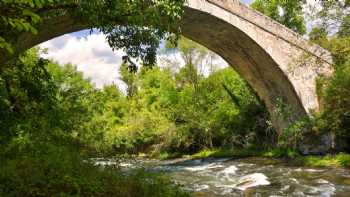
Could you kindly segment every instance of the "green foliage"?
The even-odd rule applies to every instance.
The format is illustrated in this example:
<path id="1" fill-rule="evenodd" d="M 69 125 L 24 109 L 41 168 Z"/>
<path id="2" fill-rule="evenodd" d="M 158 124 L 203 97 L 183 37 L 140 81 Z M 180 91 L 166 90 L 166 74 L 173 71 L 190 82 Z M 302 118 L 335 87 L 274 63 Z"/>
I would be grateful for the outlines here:
<path id="1" fill-rule="evenodd" d="M 290 148 L 297 151 L 297 147 L 302 140 L 304 136 L 305 133 L 310 130 L 310 129 L 313 124 L 311 120 L 312 119 L 307 117 L 302 119 L 295 121 L 286 128 L 285 128 L 280 136 L 279 135 L 278 145 L 283 148 Z"/>
<path id="2" fill-rule="evenodd" d="M 296 32 L 300 33 L 301 34 L 305 34 L 306 32 L 306 27 L 304 18 L 303 14 L 303 4 L 306 2 L 303 0 L 256 0 L 251 4 L 252 8 L 253 8 L 262 13 L 291 29 Z"/>
<path id="3" fill-rule="evenodd" d="M 299 156 L 300 156 L 298 152 L 294 149 L 288 148 L 274 148 L 269 150 L 261 152 L 261 156 L 275 158 L 295 158 Z"/>
<path id="4" fill-rule="evenodd" d="M 135 0 L 131 1 L 127 0 L 113 0 L 109 1 L 91 0 L 82 0 L 78 1 L 74 0 L 6 0 L 0 2 L 0 26 L 3 27 L 0 31 L 0 49 L 4 49 L 7 54 L 17 52 L 13 45 L 17 43 L 17 38 L 23 33 L 27 33 L 38 34 L 40 24 L 55 17 L 67 15 L 73 16 L 76 21 L 86 24 L 90 27 L 97 29 L 105 34 L 108 42 L 112 49 L 124 49 L 129 56 L 142 58 L 145 65 L 153 65 L 156 61 L 156 52 L 161 39 L 174 40 L 179 33 L 178 23 L 182 16 L 184 0 L 163 0 L 151 1 Z"/>
<path id="5" fill-rule="evenodd" d="M 349 30 L 349 15 L 348 10 L 350 5 L 348 1 L 321 1 L 322 9 L 314 15 L 323 22 L 313 29 L 310 36 L 314 42 L 329 50 L 332 54 L 334 63 L 334 75 L 330 78 L 323 78 L 319 79 L 318 93 L 322 100 L 324 107 L 322 114 L 320 114 L 315 126 L 323 132 L 332 132 L 336 137 L 336 150 L 349 150 L 350 129 L 350 106 L 350 60 L 350 35 L 348 34 Z"/>
<path id="6" fill-rule="evenodd" d="M 184 37 L 181 37 L 178 41 L 177 43 L 170 42 L 170 41 L 166 42 L 165 51 L 167 53 L 171 53 L 175 51 L 179 52 L 184 60 L 186 65 L 191 65 L 202 66 L 206 58 L 215 58 L 216 55 L 212 52 L 203 46 L 191 40 Z"/>
<path id="7" fill-rule="evenodd" d="M 12 159 L 8 159 L 0 164 L 0 195 L 5 196 L 94 196 L 112 196 L 116 195 L 121 197 L 138 196 L 152 197 L 157 196 L 181 197 L 190 196 L 189 194 L 182 191 L 167 178 L 161 174 L 153 174 L 141 170 L 126 174 L 121 171 L 117 166 L 107 166 L 102 169 L 86 161 L 75 149 L 67 148 L 67 146 L 57 146 L 50 144 L 42 147 L 38 150 L 34 150 Z"/>
<path id="8" fill-rule="evenodd" d="M 266 133 L 268 115 L 265 109 L 247 84 L 230 68 L 220 70 L 210 73 L 209 77 L 204 77 L 197 69 L 205 56 L 199 55 L 195 45 L 191 46 L 191 42 L 186 42 L 186 46 L 179 49 L 191 61 L 178 71 L 174 72 L 167 68 L 160 68 L 155 66 L 151 69 L 143 67 L 136 73 L 130 73 L 125 65 L 121 66 L 121 79 L 127 84 L 127 96 L 120 95 L 115 97 L 108 96 L 109 92 L 105 92 L 105 88 L 101 91 L 96 91 L 94 98 L 88 106 L 92 115 L 91 119 L 81 124 L 81 129 L 76 133 L 76 137 L 98 153 L 126 153 L 136 154 L 140 152 L 147 152 L 153 155 L 161 155 L 165 152 L 171 154 L 175 152 L 193 152 L 203 149 L 221 146 L 238 147 L 248 147 L 255 143 L 259 143 L 267 147 L 273 145 L 274 139 L 273 132 Z M 206 51 L 201 47 L 198 51 Z M 118 88 L 109 87 L 110 90 Z"/>
<path id="9" fill-rule="evenodd" d="M 222 146 L 235 147 L 247 147 L 257 142 L 266 147 L 273 145 L 274 139 L 273 132 L 266 132 L 268 127 L 267 121 L 268 117 L 267 112 L 248 85 L 230 68 L 215 71 L 210 64 L 210 74 L 206 78 L 202 72 L 208 59 L 216 58 L 207 49 L 189 40 L 182 38 L 177 49 L 168 42 L 167 52 L 177 50 L 185 60 L 185 66 L 176 71 L 166 68 L 142 69 L 140 73 L 133 75 L 138 86 L 138 92 L 128 101 L 131 109 L 121 125 L 128 125 L 118 128 L 124 128 L 117 133 L 125 133 L 121 141 L 134 147 L 142 147 L 135 150 L 150 150 L 141 144 L 147 145 L 155 156 L 161 152 L 194 152 L 204 149 Z M 148 134 L 139 139 L 140 133 Z M 142 143 L 129 143 L 134 140 Z M 145 141 L 141 139 L 153 139 Z M 147 121 L 150 126 L 146 126 Z"/>
<path id="10" fill-rule="evenodd" d="M 316 156 L 308 156 L 301 158 L 299 158 L 304 165 L 314 167 L 330 167 L 330 166 L 334 167 L 338 167 L 340 166 L 345 167 L 349 167 L 350 165 L 350 154 L 340 153 L 336 155 Z"/>
<path id="11" fill-rule="evenodd" d="M 192 155 L 192 157 L 197 158 L 201 158 L 216 157 L 214 156 L 219 155 L 220 158 L 227 157 L 231 157 L 233 156 L 232 151 L 225 150 L 219 149 L 206 149 L 202 150 Z"/>
<path id="12" fill-rule="evenodd" d="M 127 97 L 114 85 L 107 86 L 102 89 L 95 89 L 86 78 L 71 65 L 60 66 L 53 62 L 38 58 L 38 50 L 34 49 L 22 56 L 14 66 L 2 68 L 0 101 L 1 113 L 0 121 L 2 129 L 1 136 L 0 168 L 1 194 L 38 196 L 57 195 L 76 195 L 81 196 L 106 195 L 119 192 L 122 196 L 129 194 L 148 196 L 187 196 L 174 186 L 159 186 L 163 184 L 170 185 L 168 180 L 148 174 L 138 174 L 125 176 L 115 169 L 100 171 L 86 162 L 85 156 L 149 152 L 164 158 L 175 156 L 174 152 L 191 152 L 221 146 L 244 147 L 260 139 L 259 135 L 264 133 L 265 126 L 256 120 L 265 122 L 265 110 L 245 82 L 231 69 L 218 70 L 205 77 L 195 72 L 190 75 L 186 73 L 194 71 L 184 68 L 176 74 L 165 68 L 142 69 L 137 73 L 130 73 L 126 71 L 122 74 L 124 81 L 138 89 Z M 187 76 L 186 80 L 178 81 L 181 75 Z M 134 81 L 127 81 L 129 76 Z M 196 76 L 196 80 L 192 80 L 192 76 Z"/>
<path id="13" fill-rule="evenodd" d="M 151 155 L 151 156 L 156 158 L 162 160 L 172 159 L 182 157 L 188 157 L 188 155 L 183 155 L 182 153 L 174 152 L 171 153 L 167 152 L 160 152 L 159 154 L 155 154 Z"/>
<path id="14" fill-rule="evenodd" d="M 350 103 L 350 64 L 348 64 L 343 67 L 336 70 L 336 72 L 331 80 L 327 86 L 323 96 L 326 104 L 325 110 L 322 115 L 322 119 L 324 120 L 323 126 L 322 128 L 337 134 L 337 137 L 342 141 L 348 141 L 350 138 L 350 107 L 349 109 Z"/>
<path id="15" fill-rule="evenodd" d="M 177 36 L 168 33 L 171 32 L 179 33 L 178 22 L 182 17 L 184 0 L 180 0 L 176 1 L 170 0 L 144 1 L 142 0 L 130 1 L 126 0 L 118 1 L 110 1 L 106 2 L 102 1 L 90 1 L 82 1 L 80 9 L 84 18 L 87 18 L 92 27 L 96 27 L 102 32 L 107 35 L 107 41 L 113 49 L 124 49 L 129 56 L 134 57 L 139 57 L 143 60 L 145 65 L 153 65 L 156 61 L 156 53 L 161 39 L 167 38 L 169 40 Z M 128 26 L 124 26 L 116 25 L 115 18 Z"/>
<path id="16" fill-rule="evenodd" d="M 264 149 L 253 147 L 250 148 L 240 149 L 235 148 L 231 149 L 225 148 L 209 149 L 205 149 L 198 152 L 192 155 L 191 156 L 191 157 L 196 158 L 206 158 L 211 157 L 215 158 L 232 157 L 240 157 L 238 158 L 246 157 L 259 156 L 263 157 L 276 158 L 295 158 L 299 156 L 301 156 L 295 150 L 288 148 L 274 148 Z"/>
<path id="17" fill-rule="evenodd" d="M 137 79 L 134 73 L 129 71 L 126 65 L 122 64 L 120 68 L 121 79 L 127 86 L 127 96 L 130 97 L 134 96 L 136 94 L 137 90 Z"/>
<path id="18" fill-rule="evenodd" d="M 172 116 L 176 122 L 176 126 L 179 128 L 180 136 L 175 129 L 172 137 L 167 137 L 175 147 L 178 146 L 189 151 L 197 151 L 206 148 L 211 148 L 222 145 L 233 146 L 245 146 L 250 135 L 255 131 L 262 130 L 264 126 L 258 124 L 259 119 L 264 119 L 263 111 L 260 107 L 259 102 L 251 91 L 232 69 L 228 68 L 214 73 L 207 78 L 200 79 L 197 84 L 189 86 L 185 85 L 179 95 L 180 98 Z M 240 105 L 236 105 L 227 91 L 229 91 L 237 97 Z M 227 84 L 227 89 L 223 88 L 223 84 Z M 250 118 L 254 114 L 255 119 Z M 188 82 L 190 84 L 194 82 Z"/>
<path id="19" fill-rule="evenodd" d="M 349 167 L 350 165 L 350 156 L 349 154 L 341 153 L 336 155 L 336 160 L 338 161 L 339 165 Z"/>
<path id="20" fill-rule="evenodd" d="M 35 51 L 30 51 L 27 56 L 20 58 L 13 67 L 8 67 L 1 69 L 0 80 L 0 110 L 1 116 L 0 123 L 1 127 L 0 142 L 1 144 L 8 143 L 11 138 L 18 135 L 24 135 L 31 134 L 34 129 L 40 130 L 49 127 L 50 121 L 54 121 L 54 115 L 59 109 L 54 105 L 55 101 L 56 87 L 50 75 L 45 67 L 49 63 L 46 61 L 36 57 Z M 47 117 L 42 117 L 42 113 L 46 112 L 48 112 Z"/>
<path id="21" fill-rule="evenodd" d="M 277 113 L 279 117 L 280 116 L 285 120 L 290 121 L 291 116 L 292 118 L 293 112 L 291 106 L 290 106 L 287 104 L 286 103 L 282 98 L 277 98 L 276 101 L 276 109 L 275 113 Z"/>
<path id="22" fill-rule="evenodd" d="M 54 2 L 53 0 L 24 0 L 20 1 L 12 0 L 5 0 L 0 2 L 0 26 L 2 27 L 0 31 L 0 49 L 5 49 L 7 52 L 12 53 L 14 52 L 13 47 L 11 42 L 8 38 L 9 36 L 13 36 L 13 33 L 29 32 L 33 34 L 37 34 L 38 32 L 35 26 L 42 21 L 41 17 L 39 15 L 35 10 L 43 8 L 45 6 L 47 6 Z"/>
<path id="23" fill-rule="evenodd" d="M 231 157 L 239 157 L 237 158 L 247 157 L 258 156 L 270 158 L 279 158 L 286 159 L 290 164 L 297 165 L 313 167 L 349 167 L 350 163 L 350 155 L 345 153 L 339 153 L 335 155 L 315 156 L 302 156 L 295 150 L 288 148 L 274 148 L 266 150 L 256 149 L 225 149 L 221 148 L 219 149 L 203 150 L 190 156 L 193 158 L 205 158 L 212 157 L 216 158 Z"/>
<path id="24" fill-rule="evenodd" d="M 87 159 L 94 153 L 106 152 L 111 143 L 107 144 L 104 135 L 108 136 L 110 131 L 108 127 L 117 123 L 127 110 L 123 105 L 124 95 L 114 86 L 108 86 L 101 90 L 96 89 L 71 65 L 60 66 L 53 62 L 39 58 L 37 49 L 32 49 L 25 54 L 11 67 L 2 68 L 0 75 L 0 107 L 1 111 L 0 122 L 1 126 L 0 139 L 0 196 L 109 196 L 117 194 L 121 196 L 189 196 L 164 176 L 147 173 L 142 171 L 126 174 L 120 170 L 116 166 L 106 167 L 102 170 Z M 144 124 L 150 124 L 146 120 Z M 116 102 L 119 98 L 121 102 Z"/>

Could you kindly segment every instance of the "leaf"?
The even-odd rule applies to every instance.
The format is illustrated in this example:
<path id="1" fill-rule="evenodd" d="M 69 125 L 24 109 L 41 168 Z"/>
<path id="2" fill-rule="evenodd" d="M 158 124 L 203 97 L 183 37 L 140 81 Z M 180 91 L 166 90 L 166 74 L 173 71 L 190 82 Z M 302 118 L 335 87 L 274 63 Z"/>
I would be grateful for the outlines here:
<path id="1" fill-rule="evenodd" d="M 39 34 L 38 33 L 38 30 L 35 28 L 31 26 L 30 27 L 30 32 L 35 35 Z"/>
<path id="2" fill-rule="evenodd" d="M 43 5 L 41 1 L 39 0 L 34 0 L 34 3 L 36 7 L 41 8 L 42 8 Z"/>

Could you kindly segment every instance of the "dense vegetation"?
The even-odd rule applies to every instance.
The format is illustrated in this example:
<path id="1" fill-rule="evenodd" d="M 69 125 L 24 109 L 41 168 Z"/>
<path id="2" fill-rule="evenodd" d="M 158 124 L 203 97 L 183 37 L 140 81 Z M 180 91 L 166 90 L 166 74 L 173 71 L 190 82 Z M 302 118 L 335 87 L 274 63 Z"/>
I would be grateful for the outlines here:
<path id="1" fill-rule="evenodd" d="M 90 151 L 90 147 L 97 147 L 90 143 L 96 142 L 100 139 L 91 121 L 103 124 L 103 121 L 97 120 L 97 115 L 103 109 L 97 104 L 90 106 L 94 98 L 101 99 L 113 98 L 115 91 L 112 86 L 110 94 L 107 90 L 101 91 L 94 89 L 88 81 L 83 79 L 82 74 L 77 72 L 74 66 L 68 65 L 62 68 L 55 63 L 39 58 L 36 50 L 20 54 L 22 46 L 16 44 L 18 36 L 25 34 L 38 34 L 41 24 L 46 20 L 68 14 L 76 20 L 86 23 L 90 28 L 96 28 L 107 35 L 107 41 L 113 49 L 124 48 L 128 55 L 141 58 L 145 65 L 153 64 L 155 60 L 155 53 L 161 39 L 166 38 L 171 39 L 179 33 L 176 24 L 181 17 L 183 1 L 98 1 L 84 0 L 80 1 L 72 0 L 5 0 L 0 2 L 0 123 L 1 127 L 0 138 L 0 196 L 114 196 L 188 196 L 175 186 L 170 185 L 170 181 L 161 176 L 157 176 L 143 172 L 127 175 L 114 168 L 101 170 L 88 160 L 92 155 L 84 154 Z M 92 134 L 82 132 L 82 129 L 91 127 Z M 116 26 L 121 21 L 127 22 L 128 26 Z M 167 32 L 175 32 L 174 36 Z"/>
<path id="2" fill-rule="evenodd" d="M 42 0 L 38 1 L 0 1 L 0 25 L 5 28 L 0 29 L 0 58 L 11 55 L 13 61 L 0 62 L 0 196 L 109 196 L 113 195 L 124 196 L 188 196 L 163 176 L 140 171 L 133 174 L 124 174 L 115 166 L 102 170 L 89 161 L 90 157 L 145 153 L 151 156 L 165 157 L 179 153 L 191 154 L 202 151 L 198 156 L 212 156 L 223 151 L 232 155 L 238 150 L 245 150 L 249 156 L 252 150 L 266 150 L 278 147 L 282 149 L 263 152 L 262 156 L 295 156 L 298 143 L 303 141 L 305 130 L 317 137 L 330 132 L 334 137 L 332 151 L 349 151 L 350 129 L 350 36 L 348 11 L 350 1 L 323 1 L 323 10 L 313 14 L 323 21 L 309 33 L 310 40 L 330 50 L 334 58 L 335 75 L 330 78 L 319 78 L 319 92 L 324 110 L 310 118 L 293 123 L 278 139 L 271 125 L 268 114 L 264 106 L 246 82 L 231 68 L 220 68 L 214 63 L 215 55 L 204 48 L 186 39 L 181 39 L 177 47 L 168 42 L 164 54 L 179 53 L 186 64 L 180 68 L 168 58 L 163 64 L 155 65 L 155 53 L 161 39 L 171 37 L 166 32 L 173 29 L 181 14 L 182 1 L 175 2 L 168 0 L 158 1 L 154 4 L 145 5 L 138 1 L 86 1 L 63 1 Z M 136 72 L 129 72 L 130 61 L 120 66 L 121 79 L 127 86 L 125 93 L 115 85 L 109 85 L 97 90 L 72 64 L 62 65 L 39 57 L 40 49 L 32 49 L 21 55 L 15 53 L 14 38 L 24 32 L 36 34 L 42 18 L 55 16 L 62 11 L 78 10 L 76 18 L 88 15 L 92 26 L 107 34 L 107 38 L 112 48 L 127 47 L 126 52 L 133 57 L 141 57 L 144 65 Z M 300 33 L 306 33 L 302 10 L 303 1 L 272 1 L 256 0 L 253 7 Z M 126 27 L 115 26 L 109 19 L 119 17 L 132 25 Z M 341 160 L 342 165 L 350 160 L 348 155 L 342 154 L 337 157 L 327 157 L 327 161 Z M 138 26 L 147 23 L 155 28 L 146 28 Z M 101 16 L 101 10 L 114 10 Z M 316 163 L 313 156 L 306 161 Z"/>
<path id="3" fill-rule="evenodd" d="M 53 62 L 39 58 L 36 50 L 30 50 L 19 59 L 15 65 L 1 69 L 1 118 L 0 122 L 1 128 L 0 138 L 1 142 L 0 161 L 0 196 L 50 196 L 54 195 L 109 196 L 118 193 L 118 196 L 171 196 L 188 196 L 175 186 L 171 186 L 170 181 L 160 175 L 149 174 L 141 171 L 134 174 L 125 175 L 115 167 L 106 168 L 102 171 L 88 160 L 92 154 L 85 154 L 93 147 L 95 142 L 103 142 L 103 137 L 99 137 L 98 123 L 105 123 L 98 119 L 98 114 L 107 109 L 115 110 L 115 108 L 110 108 L 106 105 L 99 108 L 99 101 L 111 105 L 113 100 L 118 98 L 119 93 L 115 87 L 107 87 L 103 90 L 97 90 L 71 65 L 60 66 Z M 106 118 L 103 121 L 115 121 Z M 108 111 L 105 115 L 112 112 Z"/>
<path id="4" fill-rule="evenodd" d="M 256 143 L 268 145 L 271 141 L 272 135 L 264 132 L 268 126 L 266 122 L 268 116 L 264 108 L 247 84 L 230 68 L 212 71 L 207 78 L 200 71 L 200 62 L 210 53 L 189 40 L 180 40 L 180 52 L 185 59 L 186 65 L 177 71 L 171 71 L 171 67 L 155 67 L 151 69 L 143 68 L 137 73 L 130 73 L 127 69 L 127 65 L 122 65 L 121 69 L 122 79 L 127 85 L 127 93 L 126 97 L 114 87 L 105 87 L 99 94 L 102 101 L 95 99 L 90 103 L 100 110 L 79 136 L 87 135 L 87 131 L 93 135 L 96 130 L 100 132 L 94 143 L 113 152 L 117 151 L 131 153 L 136 153 L 140 151 L 158 153 L 163 151 L 191 153 L 199 150 L 221 146 L 235 147 L 246 147 Z M 91 140 L 93 136 L 84 136 Z"/>
<path id="5" fill-rule="evenodd" d="M 310 40 L 329 50 L 333 56 L 335 72 L 331 79 L 326 80 L 322 78 L 319 79 L 319 94 L 324 103 L 324 109 L 317 119 L 315 125 L 320 131 L 333 133 L 336 136 L 334 149 L 350 151 L 350 79 L 350 28 L 349 24 L 350 18 L 349 12 L 350 6 L 350 1 L 347 0 L 343 1 L 322 1 L 323 9 L 313 16 L 320 18 L 322 22 L 316 27 L 314 27 L 310 34 Z"/>
<path id="6" fill-rule="evenodd" d="M 69 195 L 103 195 L 125 189 L 125 195 L 152 188 L 148 194 L 157 193 L 167 195 L 184 195 L 173 186 L 159 187 L 163 183 L 171 183 L 161 177 L 155 177 L 153 182 L 147 183 L 146 178 L 152 175 L 139 173 L 123 180 L 117 169 L 100 171 L 87 161 L 89 157 L 144 152 L 158 156 L 166 152 L 193 153 L 203 149 L 223 146 L 230 147 L 248 147 L 258 143 L 269 145 L 269 140 L 273 138 L 273 134 L 263 133 L 268 126 L 266 122 L 267 114 L 257 98 L 244 81 L 230 68 L 216 70 L 213 64 L 211 73 L 206 77 L 198 71 L 199 67 L 190 62 L 174 73 L 169 67 L 144 67 L 137 73 L 129 72 L 126 64 L 121 66 L 122 79 L 127 85 L 127 94 L 122 93 L 115 85 L 106 86 L 102 89 L 97 89 L 71 64 L 61 66 L 54 62 L 38 57 L 38 49 L 32 49 L 20 57 L 14 65 L 2 68 L 1 77 L 1 152 L 0 181 L 2 185 L 0 191 L 2 195 L 20 195 L 25 193 L 31 196 L 45 196 L 59 193 Z M 182 54 L 193 61 L 209 54 L 206 49 L 197 50 L 197 45 L 187 40 L 182 40 L 180 44 Z M 124 187 L 121 186 L 130 180 L 134 180 Z M 95 179 L 96 173 L 102 179 Z"/>

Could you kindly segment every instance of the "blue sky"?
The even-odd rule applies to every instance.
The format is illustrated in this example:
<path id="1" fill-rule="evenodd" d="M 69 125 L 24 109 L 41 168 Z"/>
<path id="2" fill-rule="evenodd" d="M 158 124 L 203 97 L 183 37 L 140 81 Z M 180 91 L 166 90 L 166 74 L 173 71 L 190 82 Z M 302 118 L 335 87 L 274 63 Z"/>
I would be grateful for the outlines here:
<path id="1" fill-rule="evenodd" d="M 243 0 L 241 1 L 248 4 L 252 2 L 252 0 Z"/>

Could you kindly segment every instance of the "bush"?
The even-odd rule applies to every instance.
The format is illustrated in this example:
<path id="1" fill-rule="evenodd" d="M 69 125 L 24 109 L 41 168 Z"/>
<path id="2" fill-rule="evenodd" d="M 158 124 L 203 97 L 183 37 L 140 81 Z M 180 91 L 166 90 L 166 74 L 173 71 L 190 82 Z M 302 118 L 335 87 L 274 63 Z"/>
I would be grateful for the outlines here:
<path id="1" fill-rule="evenodd" d="M 299 156 L 300 156 L 296 150 L 289 148 L 275 148 L 270 150 L 269 150 L 262 153 L 262 156 L 266 157 L 279 158 L 295 158 Z"/>
<path id="2" fill-rule="evenodd" d="M 313 123 L 312 119 L 311 119 L 307 117 L 296 121 L 291 124 L 286 128 L 283 131 L 280 137 L 279 138 L 278 145 L 283 149 L 290 149 L 297 150 L 297 147 L 299 143 L 303 140 L 304 135 L 306 131 L 310 130 L 311 126 Z"/>
<path id="3" fill-rule="evenodd" d="M 345 166 L 350 167 L 350 156 L 349 154 L 341 153 L 337 155 L 336 158 L 336 159 L 341 166 Z"/>
<path id="4" fill-rule="evenodd" d="M 127 174 L 121 172 L 116 166 L 106 167 L 102 169 L 86 161 L 75 151 L 66 147 L 47 145 L 46 151 L 40 152 L 32 150 L 31 154 L 27 153 L 23 154 L 12 159 L 2 160 L 0 168 L 0 196 L 81 196 L 113 196 L 124 197 L 150 196 L 154 197 L 175 196 L 189 196 L 189 194 L 182 191 L 178 187 L 173 185 L 169 179 L 164 176 L 148 173 L 142 170 Z"/>
<path id="5" fill-rule="evenodd" d="M 321 95 L 324 101 L 324 106 L 325 108 L 316 126 L 322 130 L 325 131 L 334 133 L 336 137 L 336 142 L 337 147 L 334 147 L 339 151 L 350 151 L 349 141 L 350 139 L 350 63 L 337 67 L 335 73 L 331 79 L 331 80 L 323 84 Z"/>

